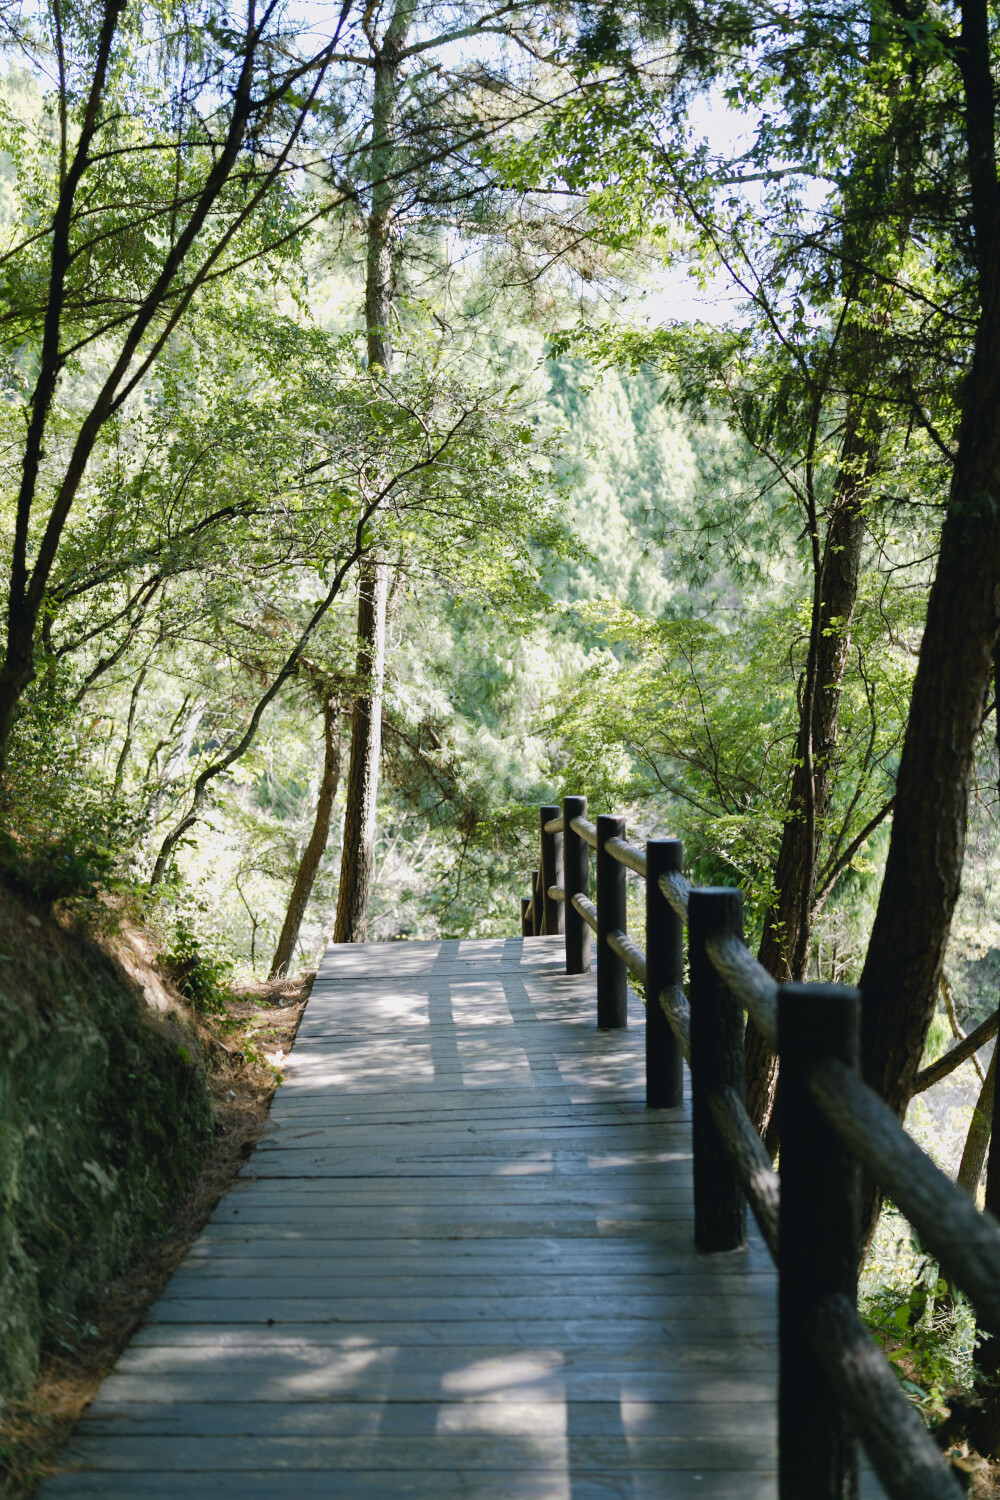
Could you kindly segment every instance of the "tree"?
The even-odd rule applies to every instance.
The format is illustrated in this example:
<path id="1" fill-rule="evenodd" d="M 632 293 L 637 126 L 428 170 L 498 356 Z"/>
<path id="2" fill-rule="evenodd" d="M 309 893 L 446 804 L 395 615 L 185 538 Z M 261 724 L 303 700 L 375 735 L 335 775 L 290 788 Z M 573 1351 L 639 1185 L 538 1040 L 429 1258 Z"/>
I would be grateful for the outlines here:
<path id="1" fill-rule="evenodd" d="M 335 152 L 334 186 L 341 196 L 359 169 L 364 187 L 350 189 L 351 207 L 363 217 L 365 249 L 364 310 L 369 368 L 389 382 L 394 374 L 394 326 L 404 329 L 406 302 L 429 302 L 443 327 L 455 316 L 439 309 L 443 267 L 438 263 L 442 228 L 457 230 L 480 245 L 504 236 L 510 193 L 491 173 L 486 144 L 493 136 L 515 132 L 540 109 L 554 85 L 560 54 L 552 44 L 546 8 L 517 0 L 478 6 L 461 3 L 419 11 L 413 0 L 391 0 L 390 5 L 369 7 L 350 51 L 337 55 L 347 72 L 337 86 L 363 98 L 365 139 L 355 158 L 345 150 Z M 385 661 L 385 602 L 388 587 L 387 558 L 374 555 L 364 564 L 358 590 L 357 694 L 353 716 L 335 942 L 363 941 L 372 879 Z M 356 130 L 357 104 L 341 115 L 351 133 Z M 422 266 L 425 274 L 419 291 L 413 286 Z M 475 45 L 489 37 L 490 53 Z M 545 222 L 550 230 L 556 216 L 550 209 Z"/>
<path id="2" fill-rule="evenodd" d="M 353 699 L 351 748 L 336 921 L 333 937 L 334 942 L 364 942 L 367 932 L 367 917 L 373 874 L 385 671 L 386 621 L 389 570 L 383 554 L 371 559 L 359 576 L 357 628 L 358 646 Z"/>
<path id="3" fill-rule="evenodd" d="M 821 224 L 807 214 L 803 236 L 793 231 L 785 281 L 770 282 L 806 319 L 829 304 L 821 284 L 844 268 L 889 296 L 888 334 L 903 332 L 899 370 L 886 395 L 911 430 L 922 429 L 948 464 L 948 497 L 896 788 L 891 840 L 879 905 L 861 981 L 865 998 L 863 1051 L 866 1076 L 899 1113 L 905 1109 L 933 1008 L 960 877 L 970 777 L 999 619 L 993 601 L 998 557 L 996 522 L 997 449 L 998 215 L 991 21 L 985 0 L 973 0 L 940 14 L 896 0 L 894 4 L 759 15 L 737 4 L 672 12 L 677 57 L 689 56 L 698 74 L 724 78 L 734 102 L 748 101 L 762 112 L 755 142 L 734 177 L 790 178 L 817 165 L 816 143 L 825 137 L 831 175 L 841 181 L 859 120 L 872 139 L 888 127 L 899 164 L 900 193 L 887 192 L 873 161 L 869 194 L 854 193 L 845 206 L 857 215 L 851 240 L 829 247 Z M 676 132 L 653 156 L 661 166 L 658 182 L 627 139 L 616 156 L 602 139 L 605 172 L 616 170 L 625 227 L 658 194 L 674 202 L 688 161 Z M 870 251 L 902 221 L 912 252 L 888 266 Z M 701 172 L 698 208 L 726 182 Z M 604 119 L 643 121 L 632 97 Z M 800 901 L 809 903 L 808 869 L 796 881 Z M 571 129 L 554 135 L 572 158 Z M 854 475 L 866 476 L 865 442 Z M 960 416 L 955 443 L 948 426 L 955 410 Z M 972 344 L 968 371 L 958 363 Z M 780 101 L 781 120 L 768 101 Z"/>
<path id="4" fill-rule="evenodd" d="M 949 17 L 900 8 L 892 10 L 893 40 L 907 58 L 932 61 L 956 86 L 961 105 L 962 172 L 968 185 L 967 222 L 973 249 L 977 309 L 971 364 L 963 382 L 953 470 L 897 781 L 896 801 L 887 864 L 861 985 L 864 998 L 863 1059 L 866 1077 L 901 1115 L 908 1101 L 934 1006 L 960 883 L 974 754 L 982 728 L 994 650 L 1000 630 L 1000 511 L 995 500 L 1000 491 L 1000 183 L 997 176 L 995 85 L 990 12 L 985 0 L 967 0 Z M 877 1205 L 869 1203 L 869 1223 Z"/>
<path id="5" fill-rule="evenodd" d="M 324 762 L 317 797 L 313 826 L 295 875 L 284 920 L 270 968 L 271 978 L 289 972 L 302 923 L 329 836 L 334 804 L 339 786 L 341 763 L 341 685 L 322 678 L 318 686 L 322 703 L 324 735 Z"/>
<path id="6" fill-rule="evenodd" d="M 65 528 L 102 430 L 141 386 L 204 288 L 301 232 L 294 208 L 281 190 L 335 50 L 336 37 L 312 52 L 300 52 L 273 0 L 258 13 L 252 4 L 242 25 L 233 22 L 208 0 L 194 18 L 188 11 L 107 0 L 97 11 L 56 8 L 41 43 L 57 60 L 54 147 L 43 138 L 31 143 L 23 125 L 9 119 L 3 145 L 22 165 L 24 222 L 41 226 L 15 235 L 3 258 L 7 307 L 4 332 L 9 359 L 27 374 L 26 424 L 8 584 L 6 652 L 0 671 L 0 769 L 2 773 L 15 712 L 35 673 L 35 650 L 50 581 Z M 57 441 L 52 406 L 68 371 L 88 358 L 94 387 Z"/>

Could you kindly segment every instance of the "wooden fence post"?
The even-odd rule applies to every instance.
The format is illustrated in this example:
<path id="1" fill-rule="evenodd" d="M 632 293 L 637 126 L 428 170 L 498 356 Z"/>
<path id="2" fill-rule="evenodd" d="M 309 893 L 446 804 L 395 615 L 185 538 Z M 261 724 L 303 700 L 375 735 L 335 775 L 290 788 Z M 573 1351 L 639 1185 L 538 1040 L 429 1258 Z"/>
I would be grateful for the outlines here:
<path id="1" fill-rule="evenodd" d="M 540 875 L 539 870 L 532 871 L 531 884 L 531 894 L 532 935 L 541 935 L 543 930 L 543 917 L 544 911 L 540 891 Z"/>
<path id="2" fill-rule="evenodd" d="M 997 1390 L 998 1377 L 1000 1377 L 1000 1339 L 995 1337 L 986 1341 L 977 1353 L 976 1364 L 982 1378 L 982 1385 L 986 1387 L 984 1409 L 976 1424 L 976 1435 L 978 1442 L 983 1444 L 985 1451 L 993 1451 L 1000 1440 L 1000 1394 Z M 1000 1222 L 1000 1087 L 994 1090 L 991 1135 L 987 1159 L 985 1189 L 985 1211 Z M 999 1036 L 994 1046 L 1000 1046 Z"/>
<path id="3" fill-rule="evenodd" d="M 591 965 L 590 946 L 590 926 L 571 904 L 573 895 L 580 894 L 590 900 L 589 847 L 585 840 L 571 828 L 571 819 L 578 817 L 587 818 L 587 797 L 568 796 L 563 798 L 563 861 L 564 871 L 563 882 L 566 895 L 565 909 L 566 973 L 571 974 L 585 974 L 590 972 Z"/>
<path id="4" fill-rule="evenodd" d="M 563 835 L 558 833 L 547 833 L 545 824 L 561 815 L 559 806 L 545 805 L 540 808 L 540 826 L 542 899 L 545 916 L 545 932 L 550 935 L 560 934 L 564 931 L 563 918 L 563 904 L 549 895 L 550 887 L 563 885 Z"/>
<path id="5" fill-rule="evenodd" d="M 856 1445 L 843 1409 L 810 1340 L 810 1325 L 819 1300 L 832 1292 L 845 1295 L 856 1305 L 860 1234 L 859 1171 L 853 1156 L 821 1114 L 808 1089 L 808 1073 L 817 1062 L 833 1058 L 857 1069 L 860 1025 L 860 995 L 849 987 L 815 984 L 782 984 L 778 1000 L 780 1072 L 777 1103 L 781 1148 L 779 1339 L 780 1343 L 779 1410 L 779 1500 L 856 1500 L 858 1481 Z"/>
<path id="6" fill-rule="evenodd" d="M 611 837 L 625 838 L 625 818 L 620 815 L 597 815 L 596 879 L 597 909 L 597 1026 L 603 1029 L 625 1028 L 627 1024 L 627 966 L 611 949 L 606 942 L 608 931 L 626 931 L 626 869 L 606 851 L 605 844 Z"/>
<path id="7" fill-rule="evenodd" d="M 690 1022 L 695 1219 L 695 1244 L 701 1252 L 731 1251 L 746 1244 L 746 1200 L 738 1175 L 720 1139 L 710 1110 L 709 1097 L 722 1086 L 733 1087 L 745 1100 L 744 1011 L 715 970 L 704 948 L 708 940 L 728 934 L 743 935 L 743 895 L 737 888 L 692 888 L 689 899 Z"/>
<path id="8" fill-rule="evenodd" d="M 529 898 L 521 898 L 521 933 L 522 937 L 532 935 L 531 902 Z"/>
<path id="9" fill-rule="evenodd" d="M 683 984 L 683 924 L 659 889 L 659 876 L 682 870 L 682 842 L 677 839 L 655 839 L 646 842 L 646 1104 L 652 1108 L 672 1108 L 681 1104 L 683 1096 L 683 1059 L 680 1047 L 659 1001 L 660 991 Z"/>

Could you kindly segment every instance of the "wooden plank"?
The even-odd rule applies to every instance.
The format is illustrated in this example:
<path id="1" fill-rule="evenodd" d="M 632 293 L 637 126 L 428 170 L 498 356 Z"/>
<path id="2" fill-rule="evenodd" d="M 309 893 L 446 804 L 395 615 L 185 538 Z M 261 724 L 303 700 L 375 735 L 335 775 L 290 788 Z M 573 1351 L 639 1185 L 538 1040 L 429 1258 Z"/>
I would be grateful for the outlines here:
<path id="1" fill-rule="evenodd" d="M 182 1443 L 175 1433 L 159 1436 L 95 1435 L 86 1424 L 69 1446 L 67 1459 L 110 1472 L 174 1471 L 206 1473 L 270 1468 L 277 1474 L 315 1470 L 344 1471 L 377 1466 L 388 1473 L 440 1469 L 475 1473 L 497 1469 L 565 1472 L 570 1457 L 567 1433 L 519 1439 L 519 1435 L 466 1434 L 434 1431 L 428 1436 L 397 1437 L 383 1433 L 354 1437 L 263 1437 L 217 1438 L 186 1434 Z M 774 1473 L 774 1438 L 760 1431 L 759 1415 L 756 1435 L 659 1438 L 633 1437 L 625 1444 L 624 1435 L 609 1437 L 582 1435 L 572 1439 L 573 1470 L 613 1472 L 627 1463 L 631 1470 L 685 1471 L 743 1468 Z"/>
<path id="2" fill-rule="evenodd" d="M 404 1500 L 529 1500 L 622 1500 L 621 1469 L 605 1476 L 568 1473 L 551 1471 L 536 1475 L 502 1469 L 476 1474 L 474 1490 L 463 1472 L 432 1470 L 407 1475 L 375 1469 L 352 1472 L 348 1478 L 342 1471 L 294 1472 L 294 1492 L 297 1497 L 323 1496 L 323 1500 Z M 189 1495 L 218 1497 L 233 1500 L 276 1500 L 275 1476 L 272 1470 L 188 1474 L 147 1472 L 118 1477 L 103 1472 L 65 1476 L 49 1481 L 44 1491 L 63 1500 L 97 1496 L 104 1500 L 176 1500 Z M 703 1472 L 633 1473 L 629 1478 L 628 1500 L 692 1500 L 775 1500 L 775 1481 L 771 1474 L 748 1475 L 743 1469 L 734 1473 L 712 1472 L 710 1489 L 706 1490 Z M 882 1494 L 880 1490 L 863 1491 L 862 1500 Z"/>
<path id="3" fill-rule="evenodd" d="M 592 979 L 563 975 L 560 937 L 339 948 L 325 958 L 262 1144 L 119 1361 L 64 1454 L 65 1470 L 41 1486 L 44 1497 L 322 1496 L 349 1500 L 609 1500 L 775 1500 L 775 1275 L 759 1236 L 735 1256 L 697 1257 L 692 1249 L 690 1134 L 686 1110 L 647 1111 L 644 1104 L 642 1009 L 630 992 L 630 1030 L 597 1033 Z"/>
<path id="4" fill-rule="evenodd" d="M 458 1435 L 553 1439 L 566 1438 L 567 1418 L 563 1399 L 536 1401 L 529 1390 L 509 1393 L 503 1401 L 452 1401 L 437 1399 L 409 1401 L 398 1400 L 224 1403 L 174 1402 L 164 1412 L 156 1402 L 131 1403 L 110 1409 L 103 1405 L 89 1415 L 88 1436 L 100 1438 L 127 1436 L 244 1437 L 392 1438 Z M 574 1415 L 591 1437 L 690 1438 L 700 1443 L 711 1438 L 755 1438 L 775 1420 L 770 1408 L 763 1412 L 760 1402 L 705 1403 L 678 1400 L 655 1403 L 631 1397 L 612 1403 L 598 1397 L 575 1403 Z"/>
<path id="5" fill-rule="evenodd" d="M 160 1404 L 235 1404 L 245 1408 L 251 1421 L 259 1403 L 322 1404 L 345 1400 L 345 1386 L 349 1392 L 350 1404 L 388 1401 L 439 1404 L 442 1399 L 440 1371 L 429 1370 L 423 1356 L 415 1368 L 401 1368 L 394 1359 L 391 1370 L 325 1363 L 311 1368 L 300 1361 L 275 1370 L 273 1360 L 243 1351 L 237 1358 L 213 1366 L 208 1374 L 201 1363 L 157 1373 L 132 1368 L 107 1378 L 89 1416 L 109 1415 L 142 1405 L 152 1414 Z M 731 1373 L 668 1370 L 630 1371 L 627 1386 L 628 1400 L 649 1403 L 697 1403 L 704 1408 L 721 1404 L 773 1406 L 772 1369 Z M 521 1376 L 513 1359 L 497 1361 L 502 1370 L 488 1381 L 480 1380 L 466 1400 L 502 1404 L 519 1397 L 564 1407 L 567 1401 L 603 1402 L 614 1373 L 613 1364 L 592 1362 L 590 1369 L 556 1367 L 540 1373 L 537 1361 L 526 1362 Z M 455 1351 L 448 1350 L 446 1370 L 454 1368 Z M 160 1414 L 165 1423 L 177 1420 L 175 1411 Z M 241 1361 L 254 1360 L 252 1371 Z M 465 1356 L 474 1364 L 472 1351 Z"/>
<path id="6" fill-rule="evenodd" d="M 390 1294 L 404 1278 L 409 1295 L 466 1297 L 479 1273 L 458 1274 L 454 1269 L 418 1271 L 400 1262 L 391 1267 L 320 1270 L 312 1263 L 299 1271 L 274 1262 L 251 1266 L 232 1261 L 208 1274 L 203 1267 L 183 1266 L 170 1282 L 170 1296 L 217 1298 L 222 1276 L 227 1297 L 253 1297 L 264 1287 L 281 1286 L 283 1295 L 350 1298 Z M 688 1272 L 625 1270 L 618 1283 L 632 1294 L 651 1294 L 692 1299 L 692 1313 L 698 1313 L 701 1305 L 745 1299 L 748 1292 L 773 1300 L 773 1278 L 766 1272 L 740 1278 L 730 1294 L 719 1280 Z M 526 1281 L 523 1271 L 509 1269 L 500 1259 L 488 1279 L 489 1295 L 497 1299 L 524 1295 L 526 1285 L 530 1285 L 532 1296 L 546 1298 L 569 1294 L 587 1299 L 605 1293 L 608 1274 L 577 1274 L 573 1268 L 553 1268 Z"/>
<path id="7" fill-rule="evenodd" d="M 612 1321 L 596 1316 L 519 1320 L 504 1316 L 472 1322 L 424 1323 L 419 1319 L 366 1323 L 288 1323 L 272 1326 L 279 1336 L 333 1348 L 360 1341 L 368 1345 L 372 1359 L 383 1346 L 413 1346 L 419 1349 L 447 1344 L 480 1347 L 486 1360 L 498 1349 L 542 1347 L 572 1353 L 590 1349 L 627 1362 L 648 1340 L 668 1344 L 681 1365 L 690 1349 L 694 1359 L 712 1359 L 717 1349 L 736 1349 L 735 1364 L 749 1343 L 757 1349 L 777 1350 L 777 1338 L 768 1319 L 753 1320 L 748 1313 L 746 1329 L 741 1329 L 732 1318 L 711 1321 L 637 1318 Z M 258 1335 L 268 1331 L 267 1319 L 235 1323 L 181 1322 L 180 1318 L 165 1322 L 158 1320 L 142 1324 L 133 1341 L 136 1347 L 167 1343 L 170 1329 L 182 1335 L 196 1328 L 236 1340 L 251 1331 Z"/>
<path id="8" fill-rule="evenodd" d="M 331 1322 L 372 1326 L 412 1319 L 437 1325 L 517 1322 L 539 1326 L 545 1323 L 582 1322 L 604 1317 L 615 1322 L 653 1323 L 660 1319 L 678 1334 L 703 1327 L 707 1338 L 715 1328 L 719 1336 L 768 1333 L 775 1312 L 770 1302 L 748 1308 L 746 1292 L 741 1291 L 733 1300 L 732 1307 L 718 1306 L 714 1299 L 673 1297 L 668 1294 L 634 1294 L 612 1289 L 592 1295 L 496 1297 L 489 1287 L 476 1296 L 448 1295 L 433 1297 L 414 1295 L 359 1297 L 291 1297 L 268 1288 L 254 1295 L 187 1297 L 167 1291 L 149 1314 L 148 1323 L 179 1322 L 213 1325 L 219 1323 L 292 1323 L 298 1325 Z"/>
<path id="9" fill-rule="evenodd" d="M 477 1328 L 464 1340 L 460 1330 L 425 1331 L 422 1338 L 411 1335 L 409 1341 L 384 1337 L 374 1346 L 361 1343 L 352 1329 L 273 1327 L 257 1325 L 211 1328 L 206 1326 L 160 1325 L 140 1331 L 115 1368 L 145 1374 L 237 1368 L 242 1359 L 254 1373 L 284 1374 L 312 1370 L 348 1375 L 364 1371 L 435 1372 L 443 1393 L 461 1390 L 471 1394 L 508 1378 L 545 1378 L 553 1371 L 602 1371 L 627 1389 L 632 1377 L 643 1372 L 716 1375 L 774 1373 L 776 1346 L 690 1343 L 648 1337 L 619 1341 L 627 1356 L 627 1366 L 614 1348 L 590 1342 L 574 1347 L 572 1340 L 544 1342 L 543 1333 L 559 1334 L 556 1325 L 536 1330 L 537 1336 L 526 1344 L 516 1342 L 517 1327 L 507 1323 L 508 1338 L 486 1347 Z"/>

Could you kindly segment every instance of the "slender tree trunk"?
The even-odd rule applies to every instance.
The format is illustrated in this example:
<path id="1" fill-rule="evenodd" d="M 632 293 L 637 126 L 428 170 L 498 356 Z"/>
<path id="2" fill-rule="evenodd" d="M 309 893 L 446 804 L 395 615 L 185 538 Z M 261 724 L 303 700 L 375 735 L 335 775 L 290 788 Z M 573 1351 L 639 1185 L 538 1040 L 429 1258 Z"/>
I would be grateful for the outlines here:
<path id="1" fill-rule="evenodd" d="M 346 798 L 341 872 L 334 942 L 359 942 L 365 939 L 373 873 L 385 658 L 386 608 L 389 568 L 382 553 L 376 551 L 363 566 L 358 592 L 358 693 L 353 707 L 350 761 Z M 414 0 L 397 0 L 380 49 L 374 48 L 374 85 L 371 142 L 373 186 L 367 233 L 365 316 L 369 368 L 390 379 L 392 370 L 393 233 L 396 209 L 395 155 L 398 114 L 398 72 L 401 55 L 414 15 Z"/>
<path id="2" fill-rule="evenodd" d="M 776 871 L 777 898 L 766 918 L 758 958 L 779 983 L 802 979 L 808 960 L 820 856 L 833 789 L 831 765 L 837 742 L 843 683 L 857 597 L 864 529 L 864 511 L 877 449 L 857 412 L 850 416 L 841 457 L 839 494 L 827 527 L 820 573 L 815 583 L 809 661 L 804 674 L 796 757 Z M 757 1129 L 765 1135 L 772 1113 L 777 1077 L 777 1061 L 755 1027 L 749 1022 L 746 1041 L 746 1069 L 749 1111 Z"/>
<path id="3" fill-rule="evenodd" d="M 318 793 L 314 824 L 293 883 L 283 924 L 271 965 L 271 978 L 288 971 L 319 867 L 328 844 L 333 808 L 339 786 L 341 763 L 340 710 L 339 695 L 330 695 L 324 699 L 324 765 Z"/>
<path id="4" fill-rule="evenodd" d="M 130 704 L 125 735 L 117 762 L 111 798 L 112 807 L 117 804 L 131 750 L 139 696 L 146 677 L 151 655 L 145 660 L 136 678 L 130 697 Z"/>
<path id="5" fill-rule="evenodd" d="M 884 418 L 864 393 L 872 383 L 881 359 L 880 327 L 888 323 L 889 311 L 884 305 L 876 323 L 871 322 L 882 288 L 855 270 L 846 297 L 857 304 L 844 331 L 849 387 L 858 393 L 848 400 L 837 483 L 813 599 L 809 661 L 801 686 L 800 723 L 795 765 L 775 877 L 777 899 L 766 919 L 758 958 L 779 982 L 803 980 L 808 964 L 822 852 L 833 792 L 832 762 L 837 743 L 842 692 L 858 590 L 866 510 L 878 461 Z M 866 261 L 865 225 L 884 210 L 882 183 L 892 175 L 902 184 L 912 181 L 912 145 L 904 131 L 898 138 L 892 130 L 871 145 L 872 157 L 858 159 L 846 184 L 843 198 L 845 266 L 861 267 Z M 774 1155 L 778 1145 L 772 1116 L 779 1064 L 751 1023 L 747 1032 L 748 1108 Z M 896 223 L 897 250 L 902 254 L 910 237 L 909 215 L 904 211 Z M 870 52 L 873 57 L 882 44 L 870 33 Z"/>
<path id="6" fill-rule="evenodd" d="M 341 869 L 334 943 L 366 941 L 367 917 L 373 876 L 385 655 L 386 615 L 389 569 L 381 559 L 364 562 L 359 579 L 357 682 L 353 706 L 351 747 L 347 789 Z"/>
<path id="7" fill-rule="evenodd" d="M 178 735 L 159 775 L 156 787 L 150 798 L 146 813 L 146 820 L 151 836 L 155 833 L 156 826 L 169 790 L 187 771 L 193 745 L 207 706 L 203 700 L 195 700 L 187 710 L 180 725 Z"/>
<path id="8" fill-rule="evenodd" d="M 985 1164 L 991 1134 L 996 1074 L 996 1045 L 975 1106 L 966 1139 L 957 1177 L 957 1183 L 975 1197 Z"/>

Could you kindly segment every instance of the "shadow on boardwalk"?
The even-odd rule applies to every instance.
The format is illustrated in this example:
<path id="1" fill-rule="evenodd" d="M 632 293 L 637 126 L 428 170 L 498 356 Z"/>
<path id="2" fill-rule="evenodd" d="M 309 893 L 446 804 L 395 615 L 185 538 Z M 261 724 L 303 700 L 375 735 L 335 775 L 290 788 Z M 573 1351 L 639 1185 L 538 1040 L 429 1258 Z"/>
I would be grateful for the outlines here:
<path id="1" fill-rule="evenodd" d="M 503 1500 L 775 1500 L 776 1277 L 756 1233 L 746 1251 L 707 1260 L 693 1251 L 689 1127 L 685 1111 L 648 1111 L 643 1104 L 643 1008 L 634 1000 L 629 1032 L 596 1032 L 593 980 L 564 975 L 561 938 L 384 944 L 331 950 L 324 959 L 264 1141 L 152 1311 L 62 1455 L 64 1469 L 41 1490 L 42 1497 L 238 1496 Z"/>

